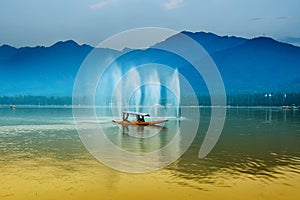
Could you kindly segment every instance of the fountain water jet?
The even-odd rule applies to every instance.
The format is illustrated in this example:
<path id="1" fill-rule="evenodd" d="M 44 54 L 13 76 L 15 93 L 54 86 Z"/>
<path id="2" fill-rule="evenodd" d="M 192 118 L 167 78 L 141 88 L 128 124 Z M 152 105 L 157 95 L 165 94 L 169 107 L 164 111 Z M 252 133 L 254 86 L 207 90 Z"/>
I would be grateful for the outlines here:
<path id="1" fill-rule="evenodd" d="M 151 106 L 155 105 L 160 104 L 161 92 L 161 84 L 156 68 L 151 69 L 151 73 L 148 73 L 147 79 L 149 84 L 145 85 L 144 88 L 144 94 L 146 95 L 144 99 L 143 100 L 143 105 L 149 108 Z"/>
<path id="2" fill-rule="evenodd" d="M 141 99 L 142 95 L 141 88 L 140 89 L 141 80 L 140 76 L 136 68 L 132 68 L 131 70 L 124 75 L 123 80 L 123 88 L 124 100 L 128 102 L 122 102 L 126 104 L 127 103 L 129 107 L 135 107 L 137 113 L 139 111 L 139 107 L 141 103 Z"/>
<path id="3" fill-rule="evenodd" d="M 170 87 L 174 94 L 176 99 L 174 99 L 174 105 L 176 109 L 176 117 L 180 117 L 180 84 L 179 80 L 178 69 L 175 69 L 171 77 L 171 79 L 169 83 L 169 87 Z"/>
<path id="4" fill-rule="evenodd" d="M 122 73 L 121 69 L 118 65 L 114 65 L 110 71 L 112 71 L 108 76 L 110 79 L 107 81 L 111 83 L 112 89 L 111 87 L 107 87 L 108 90 L 108 94 L 111 94 L 111 91 L 115 91 L 113 95 L 112 93 L 111 100 L 112 112 L 114 116 L 120 116 L 122 115 L 123 107 L 123 91 L 122 85 L 124 84 L 119 84 L 117 83 L 122 82 Z M 107 85 L 106 83 L 105 85 Z"/>

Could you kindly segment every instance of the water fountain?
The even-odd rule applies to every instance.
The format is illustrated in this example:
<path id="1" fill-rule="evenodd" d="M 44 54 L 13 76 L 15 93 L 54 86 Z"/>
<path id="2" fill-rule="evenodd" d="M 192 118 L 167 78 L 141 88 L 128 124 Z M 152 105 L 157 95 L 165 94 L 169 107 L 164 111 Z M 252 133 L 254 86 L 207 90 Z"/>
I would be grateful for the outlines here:
<path id="1" fill-rule="evenodd" d="M 168 87 L 173 93 L 175 95 L 175 99 L 173 99 L 172 106 L 176 107 L 175 108 L 176 114 L 175 112 L 176 117 L 179 117 L 180 115 L 180 84 L 179 80 L 178 69 L 175 69 L 171 77 L 169 82 Z"/>
<path id="2" fill-rule="evenodd" d="M 167 114 L 171 116 L 179 116 L 180 92 L 179 71 L 159 64 L 150 64 L 138 66 L 124 66 L 113 63 L 104 73 L 99 82 L 97 89 L 96 102 L 100 105 L 110 105 L 113 116 L 120 117 L 125 109 L 138 112 L 150 112 L 150 109 L 153 117 L 161 115 L 161 113 Z M 164 106 L 165 110 L 168 106 L 169 112 L 160 112 Z M 105 102 L 104 99 L 108 99 Z"/>
<path id="3" fill-rule="evenodd" d="M 124 100 L 128 102 L 128 106 L 131 108 L 132 107 L 134 107 L 135 111 L 138 112 L 139 112 L 139 107 L 141 103 L 142 93 L 140 85 L 141 81 L 140 76 L 136 68 L 132 68 L 124 77 L 123 75 L 123 81 L 122 81 L 124 85 L 123 86 Z M 122 102 L 125 104 L 126 104 L 126 102 Z"/>
<path id="4" fill-rule="evenodd" d="M 145 78 L 147 81 L 147 85 L 144 86 L 144 92 L 145 96 L 143 99 L 143 106 L 147 107 L 148 108 L 154 105 L 160 104 L 161 90 L 161 84 L 157 71 L 156 67 L 150 69 Z"/>
<path id="5" fill-rule="evenodd" d="M 122 84 L 117 84 L 122 81 L 122 72 L 121 68 L 117 64 L 113 64 L 104 72 L 100 80 L 99 81 L 97 89 L 95 98 L 96 100 L 96 105 L 104 106 L 108 106 L 110 107 L 113 114 L 113 115 L 117 116 L 121 116 L 122 111 L 123 97 Z M 114 94 L 111 92 L 115 90 Z"/>

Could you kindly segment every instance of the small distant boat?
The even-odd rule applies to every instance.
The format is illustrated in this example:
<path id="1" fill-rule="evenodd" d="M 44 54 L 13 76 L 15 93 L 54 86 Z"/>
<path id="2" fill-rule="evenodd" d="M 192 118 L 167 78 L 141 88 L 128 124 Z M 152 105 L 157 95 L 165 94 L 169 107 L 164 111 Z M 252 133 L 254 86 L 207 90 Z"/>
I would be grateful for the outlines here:
<path id="1" fill-rule="evenodd" d="M 300 106 L 292 105 L 294 106 L 282 106 L 282 109 L 285 110 L 298 110 L 296 109 L 300 110 Z"/>
<path id="2" fill-rule="evenodd" d="M 16 105 L 11 105 L 10 108 L 12 109 L 16 109 Z"/>
<path id="3" fill-rule="evenodd" d="M 145 126 L 150 125 L 156 125 L 162 123 L 169 121 L 165 119 L 166 120 L 150 121 L 145 121 L 144 117 L 150 117 L 150 115 L 145 113 L 134 112 L 128 111 L 123 111 L 123 121 L 120 121 L 112 120 L 112 122 L 123 125 L 141 125 Z M 136 121 L 129 121 L 128 119 L 129 115 L 135 115 L 136 117 Z"/>
<path id="4" fill-rule="evenodd" d="M 293 108 L 290 106 L 282 106 L 283 111 L 284 110 L 289 110 Z"/>

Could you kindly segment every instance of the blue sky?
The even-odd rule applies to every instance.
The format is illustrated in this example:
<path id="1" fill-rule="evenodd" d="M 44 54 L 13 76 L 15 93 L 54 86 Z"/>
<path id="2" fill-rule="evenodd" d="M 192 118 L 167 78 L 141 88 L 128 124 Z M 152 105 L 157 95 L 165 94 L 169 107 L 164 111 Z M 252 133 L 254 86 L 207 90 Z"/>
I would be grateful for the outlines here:
<path id="1" fill-rule="evenodd" d="M 110 36 L 119 32 L 134 28 L 151 26 L 169 28 L 180 31 L 182 30 L 211 32 L 221 35 L 232 35 L 250 38 L 264 35 L 275 39 L 292 43 L 300 46 L 300 0 L 243 0 L 76 0 L 0 0 L 0 45 L 7 44 L 18 47 L 23 46 L 34 46 L 39 45 L 48 46 L 53 44 L 58 41 L 72 39 L 81 44 L 85 43 L 95 46 L 103 40 Z"/>

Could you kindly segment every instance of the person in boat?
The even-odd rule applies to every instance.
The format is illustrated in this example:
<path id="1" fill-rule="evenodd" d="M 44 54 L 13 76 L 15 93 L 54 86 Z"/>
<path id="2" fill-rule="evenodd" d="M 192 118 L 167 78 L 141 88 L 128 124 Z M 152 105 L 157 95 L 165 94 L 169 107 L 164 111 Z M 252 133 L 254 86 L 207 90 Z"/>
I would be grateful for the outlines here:
<path id="1" fill-rule="evenodd" d="M 129 117 L 129 113 L 127 113 L 123 112 L 123 117 L 122 115 L 123 121 L 125 121 L 129 122 L 128 117 Z"/>
<path id="2" fill-rule="evenodd" d="M 145 122 L 144 116 L 142 115 L 136 115 L 138 123 L 139 122 Z"/>

